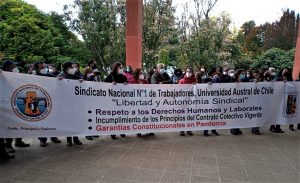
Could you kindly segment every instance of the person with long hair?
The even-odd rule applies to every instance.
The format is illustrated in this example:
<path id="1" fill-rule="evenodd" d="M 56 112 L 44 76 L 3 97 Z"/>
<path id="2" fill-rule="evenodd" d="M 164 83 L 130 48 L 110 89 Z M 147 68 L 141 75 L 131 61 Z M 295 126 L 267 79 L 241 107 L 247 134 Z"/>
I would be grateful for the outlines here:
<path id="1" fill-rule="evenodd" d="M 119 62 L 115 62 L 112 67 L 112 69 L 109 75 L 105 78 L 104 82 L 116 84 L 119 83 L 127 84 L 128 82 L 127 78 L 123 74 L 123 65 Z M 116 135 L 111 135 L 111 138 L 115 140 L 117 139 Z M 125 134 L 121 134 L 121 137 L 125 138 Z"/>
<path id="2" fill-rule="evenodd" d="M 136 68 L 133 73 L 133 76 L 129 83 L 132 84 L 146 84 L 148 83 L 146 79 L 145 78 L 144 74 L 141 68 Z M 141 137 L 141 133 L 138 133 L 137 136 L 140 137 Z"/>
<path id="3" fill-rule="evenodd" d="M 180 79 L 178 83 L 179 84 L 195 84 L 196 82 L 196 81 L 193 69 L 191 67 L 187 67 L 185 71 L 185 73 L 184 78 Z M 191 136 L 193 135 L 192 131 L 187 131 L 187 134 Z M 180 131 L 180 135 L 183 136 L 185 135 L 185 132 L 184 131 Z"/>
<path id="4" fill-rule="evenodd" d="M 64 79 L 79 80 L 81 82 L 83 82 L 83 78 L 81 78 L 81 74 L 82 75 L 78 69 L 77 65 L 70 61 L 63 63 L 62 68 L 62 72 L 56 76 L 60 80 Z M 78 136 L 75 136 L 71 137 L 67 137 L 67 146 L 69 146 L 69 147 L 73 145 L 73 141 L 76 145 L 82 145 L 82 143 L 79 139 Z"/>

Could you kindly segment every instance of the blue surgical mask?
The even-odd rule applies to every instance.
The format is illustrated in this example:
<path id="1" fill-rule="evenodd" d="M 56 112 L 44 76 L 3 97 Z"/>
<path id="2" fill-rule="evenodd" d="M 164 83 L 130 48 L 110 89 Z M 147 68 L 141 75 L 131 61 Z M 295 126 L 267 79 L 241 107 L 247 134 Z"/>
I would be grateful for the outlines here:
<path id="1" fill-rule="evenodd" d="M 246 78 L 245 74 L 241 74 L 239 77 L 241 81 L 242 80 Z"/>
<path id="2" fill-rule="evenodd" d="M 162 74 L 166 71 L 164 69 L 160 69 L 160 73 Z"/>

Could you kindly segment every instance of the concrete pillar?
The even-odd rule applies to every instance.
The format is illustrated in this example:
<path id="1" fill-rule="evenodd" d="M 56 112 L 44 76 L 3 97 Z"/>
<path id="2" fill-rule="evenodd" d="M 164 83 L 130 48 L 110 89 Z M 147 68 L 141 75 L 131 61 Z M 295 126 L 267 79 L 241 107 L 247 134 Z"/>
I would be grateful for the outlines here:
<path id="1" fill-rule="evenodd" d="M 126 10 L 127 14 L 126 31 L 126 65 L 130 65 L 133 69 L 138 68 L 142 68 L 142 33 L 143 11 L 143 1 L 141 0 L 126 0 Z"/>
<path id="2" fill-rule="evenodd" d="M 295 56 L 294 60 L 293 75 L 293 79 L 295 79 L 293 80 L 298 79 L 300 71 L 300 26 L 298 28 L 297 40 L 296 45 Z M 300 24 L 300 22 L 298 22 L 299 24 Z"/>

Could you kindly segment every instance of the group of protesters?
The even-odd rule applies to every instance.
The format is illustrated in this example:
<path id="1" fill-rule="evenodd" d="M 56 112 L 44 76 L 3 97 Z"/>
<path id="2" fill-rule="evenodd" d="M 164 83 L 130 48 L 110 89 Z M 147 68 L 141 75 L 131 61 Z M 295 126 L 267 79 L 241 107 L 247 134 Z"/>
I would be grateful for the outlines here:
<path id="1" fill-rule="evenodd" d="M 273 67 L 257 70 L 249 70 L 241 69 L 235 70 L 227 68 L 217 67 L 210 70 L 209 71 L 203 66 L 195 70 L 191 67 L 188 66 L 184 69 L 176 68 L 172 74 L 170 75 L 166 72 L 165 65 L 161 63 L 152 68 L 149 68 L 147 71 L 142 68 L 137 68 L 134 70 L 129 66 L 122 67 L 124 66 L 120 63 L 116 61 L 112 66 L 110 73 L 106 75 L 104 80 L 100 79 L 104 74 L 98 70 L 96 61 L 92 60 L 91 59 L 83 69 L 80 69 L 80 65 L 74 62 L 69 61 L 62 64 L 61 69 L 52 64 L 47 64 L 42 61 L 31 64 L 26 68 L 26 74 L 32 74 L 45 77 L 55 77 L 60 80 L 66 79 L 77 80 L 81 82 L 88 81 L 101 82 L 106 82 L 115 84 L 119 83 L 128 84 L 202 84 L 224 83 L 245 82 L 252 82 L 293 81 L 291 68 L 283 68 L 277 72 Z M 16 147 L 28 147 L 31 145 L 26 143 L 20 138 L 13 139 L 11 138 L 0 138 L 0 159 L 10 159 L 15 157 L 14 155 L 13 140 L 15 140 L 14 145 Z M 18 66 L 16 62 L 7 59 L 3 61 L 1 70 L 8 72 L 19 72 Z M 78 137 L 67 137 L 67 146 L 72 146 L 73 144 L 80 145 L 82 144 Z M 283 133 L 283 131 L 279 125 L 270 125 L 270 131 L 274 133 Z M 41 148 L 47 146 L 47 137 L 40 137 L 39 139 Z M 208 130 L 204 130 L 203 136 L 208 136 L 212 135 L 219 136 L 219 134 L 216 130 L 212 130 L 210 135 Z M 242 132 L 239 128 L 229 130 L 232 135 L 242 135 Z M 254 127 L 250 130 L 255 135 L 261 135 L 259 127 Z M 183 136 L 187 135 L 192 136 L 194 132 L 190 131 L 180 131 L 179 135 Z M 54 143 L 61 143 L 61 140 L 57 137 L 51 137 L 50 140 Z M 99 136 L 87 136 L 88 141 L 98 137 Z M 290 125 L 288 130 L 295 131 L 294 126 Z M 117 139 L 117 135 L 111 135 L 111 139 Z M 145 135 L 151 136 L 156 135 L 153 133 L 149 133 Z M 121 134 L 120 136 L 125 139 L 125 134 Z M 300 130 L 300 125 L 298 124 L 296 129 Z M 138 132 L 137 137 L 143 136 Z"/>

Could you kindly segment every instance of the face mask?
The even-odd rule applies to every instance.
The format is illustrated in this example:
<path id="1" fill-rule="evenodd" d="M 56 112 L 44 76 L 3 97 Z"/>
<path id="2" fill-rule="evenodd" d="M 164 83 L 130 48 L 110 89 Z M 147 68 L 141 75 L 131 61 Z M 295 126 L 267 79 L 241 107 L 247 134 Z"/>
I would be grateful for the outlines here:
<path id="1" fill-rule="evenodd" d="M 277 74 L 274 72 L 272 72 L 271 75 L 274 76 Z"/>
<path id="2" fill-rule="evenodd" d="M 220 82 L 220 78 L 219 75 L 217 75 L 213 76 L 213 80 L 212 78 L 213 82 L 217 83 Z"/>
<path id="3" fill-rule="evenodd" d="M 234 77 L 235 74 L 234 73 L 230 73 L 229 75 L 230 77 Z"/>
<path id="4" fill-rule="evenodd" d="M 17 67 L 13 69 L 12 72 L 19 73 L 19 69 Z"/>
<path id="5" fill-rule="evenodd" d="M 218 80 L 219 78 L 219 76 L 218 75 L 214 75 L 213 78 L 214 80 Z"/>
<path id="6" fill-rule="evenodd" d="M 78 68 L 69 68 L 67 72 L 69 75 L 74 75 L 76 73 L 77 69 Z"/>
<path id="7" fill-rule="evenodd" d="M 186 73 L 186 77 L 188 77 L 188 78 L 192 76 L 192 73 Z"/>
<path id="8" fill-rule="evenodd" d="M 162 74 L 166 71 L 164 69 L 160 69 L 160 73 Z"/>
<path id="9" fill-rule="evenodd" d="M 205 69 L 201 68 L 203 69 L 200 69 L 201 72 L 205 72 Z"/>
<path id="10" fill-rule="evenodd" d="M 92 71 L 94 72 L 99 72 L 97 68 Z"/>
<path id="11" fill-rule="evenodd" d="M 32 74 L 35 75 L 36 75 L 36 71 L 34 70 L 32 70 Z"/>
<path id="12" fill-rule="evenodd" d="M 93 70 L 97 69 L 97 67 L 98 66 L 94 65 L 92 67 Z"/>
<path id="13" fill-rule="evenodd" d="M 47 74 L 48 73 L 48 69 L 46 68 L 44 68 L 40 70 L 40 73 L 43 74 Z"/>
<path id="14" fill-rule="evenodd" d="M 248 73 L 246 77 L 249 78 L 250 78 L 251 75 L 249 74 Z"/>
<path id="15" fill-rule="evenodd" d="M 227 72 L 223 72 L 223 75 L 227 75 L 228 73 Z"/>
<path id="16" fill-rule="evenodd" d="M 86 77 L 91 78 L 94 74 L 93 73 L 90 73 L 86 75 L 88 76 Z"/>
<path id="17" fill-rule="evenodd" d="M 143 74 L 141 74 L 140 76 L 139 74 L 139 79 L 141 80 L 145 80 L 143 79 L 145 78 Z"/>
<path id="18" fill-rule="evenodd" d="M 245 79 L 245 74 L 241 74 L 239 78 L 242 80 Z"/>
<path id="19" fill-rule="evenodd" d="M 126 68 L 126 72 L 130 72 L 130 68 Z"/>
<path id="20" fill-rule="evenodd" d="M 51 73 L 55 73 L 55 70 L 53 69 L 49 69 L 50 74 Z"/>
<path id="21" fill-rule="evenodd" d="M 204 80 L 208 77 L 205 75 L 204 75 L 200 77 L 202 78 L 200 79 Z"/>
<path id="22" fill-rule="evenodd" d="M 118 72 L 118 74 L 123 74 L 123 69 L 119 69 Z"/>

